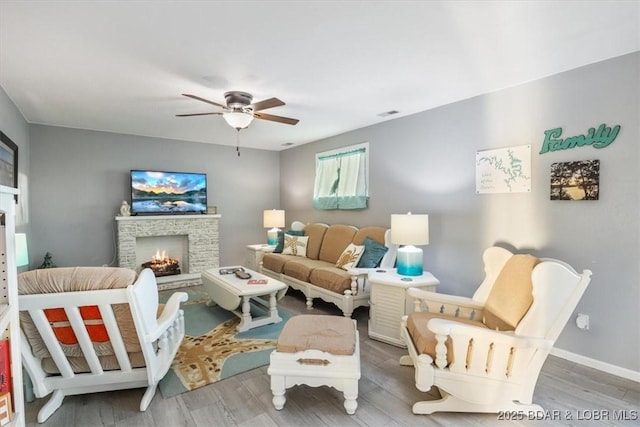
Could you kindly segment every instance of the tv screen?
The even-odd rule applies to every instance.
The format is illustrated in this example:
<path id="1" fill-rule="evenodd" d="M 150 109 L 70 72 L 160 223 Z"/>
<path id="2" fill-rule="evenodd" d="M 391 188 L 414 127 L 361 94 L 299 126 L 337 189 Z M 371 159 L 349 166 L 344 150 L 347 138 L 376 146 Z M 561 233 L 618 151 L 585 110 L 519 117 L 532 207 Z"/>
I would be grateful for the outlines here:
<path id="1" fill-rule="evenodd" d="M 131 170 L 131 214 L 169 214 L 202 213 L 207 213 L 207 183 L 206 174 L 140 170 Z"/>

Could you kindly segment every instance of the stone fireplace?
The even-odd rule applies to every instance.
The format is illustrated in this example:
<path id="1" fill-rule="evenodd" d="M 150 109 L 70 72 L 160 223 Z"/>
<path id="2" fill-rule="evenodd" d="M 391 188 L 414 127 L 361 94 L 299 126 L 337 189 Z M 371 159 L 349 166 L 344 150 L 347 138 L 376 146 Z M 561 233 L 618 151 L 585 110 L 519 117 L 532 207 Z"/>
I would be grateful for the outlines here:
<path id="1" fill-rule="evenodd" d="M 157 252 L 165 251 L 167 256 L 179 262 L 181 274 L 156 277 L 160 289 L 169 289 L 188 286 L 193 286 L 201 284 L 201 273 L 207 269 L 219 267 L 219 237 L 218 228 L 220 215 L 169 215 L 165 216 L 122 216 L 116 217 L 117 227 L 117 238 L 118 262 L 119 266 L 132 269 L 139 272 L 142 264 L 151 260 Z"/>

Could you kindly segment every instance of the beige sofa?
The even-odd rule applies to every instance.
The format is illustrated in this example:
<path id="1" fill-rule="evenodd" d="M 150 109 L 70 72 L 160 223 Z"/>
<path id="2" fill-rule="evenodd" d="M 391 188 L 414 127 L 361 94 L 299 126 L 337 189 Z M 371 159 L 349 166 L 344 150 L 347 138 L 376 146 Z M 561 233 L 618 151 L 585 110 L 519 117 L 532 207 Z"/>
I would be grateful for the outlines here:
<path id="1" fill-rule="evenodd" d="M 268 253 L 264 255 L 260 268 L 261 273 L 277 279 L 302 292 L 307 298 L 306 304 L 309 309 L 313 308 L 313 299 L 318 298 L 337 305 L 346 317 L 351 317 L 354 308 L 369 305 L 370 291 L 366 276 L 370 268 L 339 268 L 336 264 L 350 244 L 365 246 L 363 257 L 367 258 L 367 247 L 372 252 L 380 253 L 381 246 L 388 248 L 375 268 L 393 268 L 396 255 L 396 246 L 390 243 L 390 230 L 382 227 L 374 226 L 359 228 L 348 225 L 330 225 L 318 223 L 304 225 L 306 256 L 278 253 Z"/>

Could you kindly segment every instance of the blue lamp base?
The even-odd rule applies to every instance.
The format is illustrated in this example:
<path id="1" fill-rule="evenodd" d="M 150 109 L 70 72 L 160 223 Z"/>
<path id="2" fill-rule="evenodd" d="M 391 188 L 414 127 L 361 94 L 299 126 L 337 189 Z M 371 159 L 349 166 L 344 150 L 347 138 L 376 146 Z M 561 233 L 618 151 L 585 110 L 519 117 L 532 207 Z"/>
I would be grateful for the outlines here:
<path id="1" fill-rule="evenodd" d="M 268 230 L 267 234 L 268 240 L 267 239 L 268 245 L 277 245 L 278 241 L 278 233 L 279 229 L 277 228 L 273 228 L 269 230 Z"/>
<path id="2" fill-rule="evenodd" d="M 411 245 L 407 245 L 398 249 L 397 254 L 397 260 L 396 265 L 398 274 L 406 276 L 419 276 L 423 274 L 423 252 L 422 250 Z"/>

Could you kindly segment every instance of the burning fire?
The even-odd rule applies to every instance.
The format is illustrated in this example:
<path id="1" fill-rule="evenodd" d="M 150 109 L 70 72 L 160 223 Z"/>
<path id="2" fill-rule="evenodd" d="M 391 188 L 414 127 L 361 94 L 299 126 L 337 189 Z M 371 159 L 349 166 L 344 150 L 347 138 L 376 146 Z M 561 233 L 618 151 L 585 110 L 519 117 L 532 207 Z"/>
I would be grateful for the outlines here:
<path id="1" fill-rule="evenodd" d="M 165 250 L 160 251 L 158 248 L 155 255 L 151 259 L 151 260 L 142 264 L 142 268 L 151 268 L 156 276 L 161 276 L 179 274 L 181 273 L 180 268 L 179 261 L 175 259 L 170 258 L 167 254 Z"/>
<path id="2" fill-rule="evenodd" d="M 164 249 L 160 254 L 160 250 L 157 250 L 156 254 L 152 257 L 152 261 L 157 262 L 163 262 L 167 260 L 168 260 L 168 258 L 166 254 L 166 252 Z"/>

